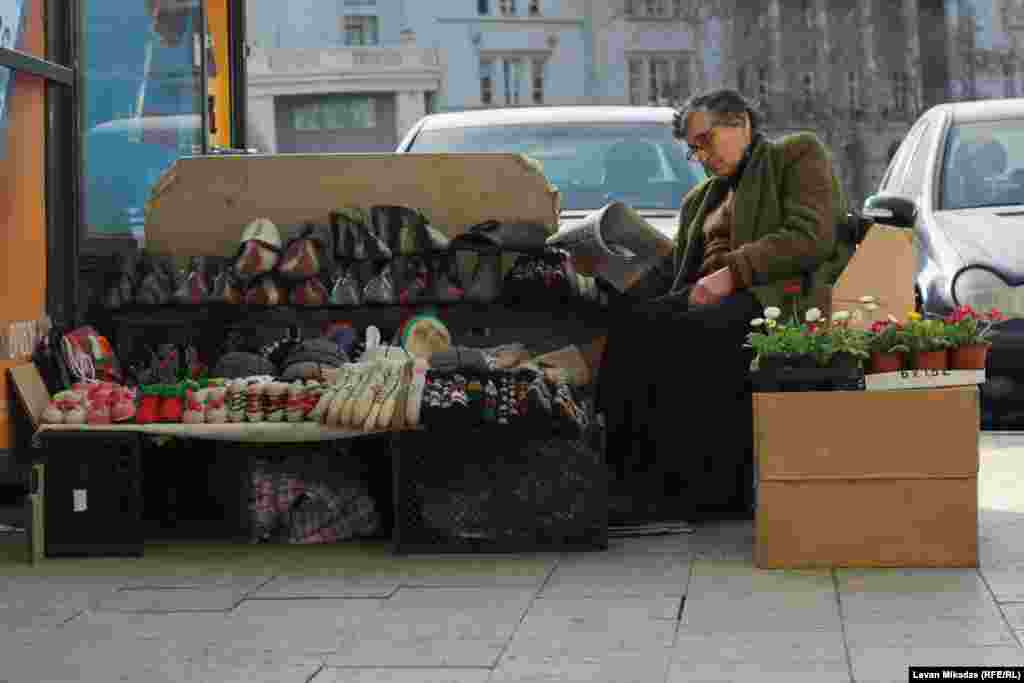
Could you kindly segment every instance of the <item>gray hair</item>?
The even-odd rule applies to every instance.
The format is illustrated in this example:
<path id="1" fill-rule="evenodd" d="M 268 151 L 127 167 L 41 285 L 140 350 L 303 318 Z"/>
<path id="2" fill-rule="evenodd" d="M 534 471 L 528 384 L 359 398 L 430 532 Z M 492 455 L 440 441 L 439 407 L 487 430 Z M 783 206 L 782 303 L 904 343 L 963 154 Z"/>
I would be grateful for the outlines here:
<path id="1" fill-rule="evenodd" d="M 678 139 L 686 139 L 688 115 L 699 111 L 708 114 L 715 125 L 731 127 L 742 127 L 748 116 L 752 133 L 758 133 L 761 121 L 761 117 L 752 104 L 738 91 L 731 89 L 720 89 L 690 97 L 676 112 L 673 119 L 673 136 Z"/>

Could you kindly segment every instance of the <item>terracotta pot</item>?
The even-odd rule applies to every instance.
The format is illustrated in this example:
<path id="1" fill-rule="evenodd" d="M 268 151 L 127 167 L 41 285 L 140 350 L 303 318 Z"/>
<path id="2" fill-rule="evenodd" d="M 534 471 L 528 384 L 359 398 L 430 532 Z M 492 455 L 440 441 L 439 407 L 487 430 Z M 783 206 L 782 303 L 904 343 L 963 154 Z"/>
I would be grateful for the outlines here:
<path id="1" fill-rule="evenodd" d="M 950 349 L 949 354 L 949 368 L 955 370 L 984 370 L 986 366 L 987 355 L 989 347 L 987 344 L 977 344 Z"/>
<path id="2" fill-rule="evenodd" d="M 892 353 L 885 353 L 875 352 L 871 355 L 869 367 L 869 374 L 874 374 L 891 372 L 895 372 L 903 369 L 904 363 L 904 354 L 898 352 Z"/>
<path id="3" fill-rule="evenodd" d="M 915 360 L 915 368 L 919 370 L 946 370 L 948 367 L 948 354 L 946 350 L 939 351 L 917 352 Z"/>

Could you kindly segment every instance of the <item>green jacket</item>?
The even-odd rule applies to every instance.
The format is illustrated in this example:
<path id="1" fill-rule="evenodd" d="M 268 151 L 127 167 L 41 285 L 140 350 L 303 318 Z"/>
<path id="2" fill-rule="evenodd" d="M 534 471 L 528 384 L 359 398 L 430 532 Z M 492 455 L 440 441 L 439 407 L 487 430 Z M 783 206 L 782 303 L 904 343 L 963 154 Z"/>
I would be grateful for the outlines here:
<path id="1" fill-rule="evenodd" d="M 775 141 L 761 139 L 755 146 L 735 192 L 732 250 L 726 257 L 730 265 L 750 278 L 750 290 L 764 306 L 782 307 L 786 319 L 795 311 L 801 318 L 805 310 L 815 306 L 827 313 L 830 307 L 831 288 L 851 256 L 853 247 L 836 242 L 836 224 L 846 218 L 846 202 L 827 150 L 815 134 L 807 132 L 789 135 Z M 728 181 L 714 176 L 693 187 L 682 200 L 674 252 L 630 289 L 628 295 L 649 298 L 668 293 L 669 297 L 686 292 L 697 280 L 704 256 L 703 224 L 706 216 L 728 192 Z"/>

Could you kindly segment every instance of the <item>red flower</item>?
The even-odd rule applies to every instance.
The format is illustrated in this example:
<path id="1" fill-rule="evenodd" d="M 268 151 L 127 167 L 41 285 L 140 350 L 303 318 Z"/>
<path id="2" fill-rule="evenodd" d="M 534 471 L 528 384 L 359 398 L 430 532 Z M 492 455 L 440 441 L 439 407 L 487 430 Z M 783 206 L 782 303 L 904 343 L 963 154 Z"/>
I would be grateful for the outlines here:
<path id="1" fill-rule="evenodd" d="M 818 325 L 813 323 L 809 324 L 807 328 L 810 334 L 814 334 L 817 333 L 818 329 Z"/>
<path id="2" fill-rule="evenodd" d="M 802 293 L 802 282 L 793 280 L 795 281 L 789 281 L 784 284 L 784 294 L 798 295 Z"/>
<path id="3" fill-rule="evenodd" d="M 995 322 L 1001 322 L 1006 320 L 1006 316 L 1001 313 L 998 309 L 992 308 L 987 316 L 988 320 Z"/>

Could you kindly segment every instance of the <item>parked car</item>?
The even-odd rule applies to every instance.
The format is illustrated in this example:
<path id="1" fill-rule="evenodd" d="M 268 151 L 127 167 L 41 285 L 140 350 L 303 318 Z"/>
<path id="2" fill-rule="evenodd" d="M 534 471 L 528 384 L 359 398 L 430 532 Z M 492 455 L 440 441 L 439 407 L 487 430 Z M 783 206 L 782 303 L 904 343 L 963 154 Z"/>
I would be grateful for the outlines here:
<path id="1" fill-rule="evenodd" d="M 521 153 L 540 162 L 549 181 L 561 191 L 562 225 L 578 220 L 615 199 L 627 203 L 670 238 L 675 236 L 681 199 L 689 189 L 706 177 L 702 165 L 686 159 L 687 146 L 672 137 L 672 107 L 596 106 L 561 106 L 557 107 L 507 108 L 427 115 L 418 121 L 398 146 L 398 153 Z"/>
<path id="2" fill-rule="evenodd" d="M 942 104 L 929 109 L 915 122 L 893 158 L 876 193 L 865 201 L 863 213 L 880 223 L 913 229 L 917 255 L 915 282 L 919 309 L 925 314 L 946 315 L 957 306 L 967 304 L 978 310 L 997 308 L 1010 318 L 995 329 L 987 370 L 989 380 L 983 387 L 983 395 L 999 409 L 1024 396 L 1024 238 L 1024 192 L 1024 98 Z"/>

